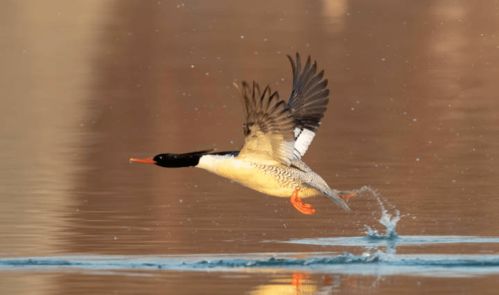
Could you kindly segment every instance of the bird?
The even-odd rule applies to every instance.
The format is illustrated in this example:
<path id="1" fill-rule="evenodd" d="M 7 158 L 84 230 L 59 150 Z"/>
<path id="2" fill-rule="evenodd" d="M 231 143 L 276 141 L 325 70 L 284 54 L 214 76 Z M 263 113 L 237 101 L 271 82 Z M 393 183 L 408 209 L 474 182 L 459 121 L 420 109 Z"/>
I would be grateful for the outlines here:
<path id="1" fill-rule="evenodd" d="M 161 167 L 173 168 L 190 167 L 200 168 L 236 182 L 261 193 L 276 197 L 287 197 L 297 211 L 306 215 L 313 215 L 317 211 L 310 203 L 306 203 L 301 199 L 316 196 L 324 196 L 346 211 L 350 211 L 347 201 L 356 195 L 356 191 L 341 191 L 331 188 L 324 179 L 310 168 L 302 159 L 315 136 L 328 105 L 330 92 L 324 70 L 319 71 L 316 60 L 312 61 L 310 54 L 303 65 L 299 52 L 294 57 L 287 55 L 291 65 L 292 75 L 292 90 L 287 102 L 280 98 L 278 91 L 272 91 L 269 85 L 262 88 L 256 81 L 235 83 L 241 94 L 245 113 L 245 120 L 243 124 L 244 143 L 240 151 L 227 151 L 217 152 L 211 149 L 178 154 L 174 153 L 163 153 L 147 158 L 129 158 L 130 163 L 154 164 Z"/>

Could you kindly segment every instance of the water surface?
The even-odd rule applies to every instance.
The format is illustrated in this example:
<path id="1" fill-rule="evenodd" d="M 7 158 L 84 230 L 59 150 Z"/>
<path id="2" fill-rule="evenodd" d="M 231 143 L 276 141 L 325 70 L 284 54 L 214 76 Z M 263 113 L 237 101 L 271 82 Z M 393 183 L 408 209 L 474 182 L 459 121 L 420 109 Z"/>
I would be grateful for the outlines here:
<path id="1" fill-rule="evenodd" d="M 229 4 L 225 1 L 5 1 L 0 12 L 0 150 L 0 273 L 0 289 L 7 293 L 68 294 L 112 293 L 241 294 L 364 292 L 384 294 L 417 293 L 493 293 L 497 288 L 498 221 L 499 160 L 499 83 L 499 2 L 489 1 L 478 4 L 467 1 L 265 1 Z M 279 90 L 282 98 L 289 94 L 291 73 L 285 54 L 297 52 L 312 55 L 325 70 L 333 95 L 319 132 L 304 160 L 337 190 L 369 186 L 380 193 L 392 218 L 398 209 L 401 219 L 396 225 L 397 237 L 372 239 L 376 229 L 382 235 L 386 226 L 377 222 L 383 215 L 376 198 L 367 197 L 351 200 L 352 213 L 344 213 L 324 198 L 310 200 L 319 212 L 314 216 L 299 215 L 285 199 L 270 198 L 196 169 L 171 170 L 128 164 L 128 157 L 213 148 L 224 150 L 238 149 L 242 143 L 242 106 L 232 81 L 255 80 Z M 365 269 L 366 264 L 338 264 L 320 269 L 309 267 L 207 269 L 156 269 L 154 265 L 171 265 L 170 257 L 177 255 L 183 261 L 206 261 L 232 255 L 246 263 L 268 260 L 281 255 L 309 263 L 309 259 L 347 257 L 365 258 L 366 253 L 384 258 Z M 427 266 L 398 265 L 399 261 L 425 263 L 435 259 L 447 263 L 471 262 L 460 271 L 457 267 L 441 266 L 445 275 L 426 275 Z M 114 260 L 153 263 L 151 268 L 108 267 L 106 263 Z M 105 262 L 103 267 L 64 267 L 50 262 L 61 261 Z M 48 261 L 48 265 L 9 265 L 7 261 Z"/>

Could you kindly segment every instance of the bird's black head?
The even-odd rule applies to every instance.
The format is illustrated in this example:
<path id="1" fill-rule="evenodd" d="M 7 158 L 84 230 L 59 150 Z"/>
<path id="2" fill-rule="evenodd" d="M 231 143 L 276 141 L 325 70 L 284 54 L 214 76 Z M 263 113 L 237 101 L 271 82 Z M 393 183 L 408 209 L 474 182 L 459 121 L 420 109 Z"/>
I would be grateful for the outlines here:
<path id="1" fill-rule="evenodd" d="M 172 168 L 190 167 L 197 166 L 200 158 L 204 155 L 208 154 L 212 150 L 203 150 L 205 151 L 200 151 L 181 154 L 165 153 L 156 155 L 152 158 L 146 158 L 142 159 L 134 158 L 130 158 L 130 162 L 136 163 L 153 164 L 163 167 Z"/>
<path id="2" fill-rule="evenodd" d="M 204 154 L 195 154 L 189 153 L 185 154 L 181 154 L 166 153 L 162 154 L 155 155 L 153 159 L 158 166 L 172 168 L 189 167 L 198 165 L 200 157 Z"/>

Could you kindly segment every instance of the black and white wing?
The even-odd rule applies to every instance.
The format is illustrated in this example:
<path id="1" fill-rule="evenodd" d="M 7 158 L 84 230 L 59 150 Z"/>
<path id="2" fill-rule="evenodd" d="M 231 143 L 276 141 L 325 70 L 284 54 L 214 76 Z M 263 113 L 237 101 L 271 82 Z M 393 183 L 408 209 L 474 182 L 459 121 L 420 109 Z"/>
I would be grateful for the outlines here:
<path id="1" fill-rule="evenodd" d="M 247 82 L 242 82 L 242 93 L 246 114 L 246 119 L 243 127 L 245 136 L 245 142 L 239 154 L 240 158 L 249 157 L 255 159 L 276 161 L 289 166 L 294 159 L 294 136 L 295 120 L 286 103 L 280 99 L 277 92 L 272 92 L 269 86 L 265 87 L 261 92 L 259 85 L 255 82 L 250 86 Z"/>
<path id="2" fill-rule="evenodd" d="M 293 73 L 293 87 L 291 95 L 287 104 L 279 98 L 279 93 L 271 91 L 268 85 L 262 92 L 256 81 L 251 85 L 242 81 L 242 93 L 246 114 L 246 119 L 244 126 L 245 142 L 238 157 L 248 157 L 277 161 L 288 166 L 297 164 L 301 158 L 306 152 L 315 135 L 315 132 L 319 126 L 329 101 L 329 91 L 327 87 L 328 81 L 324 77 L 324 70 L 318 73 L 316 61 L 312 64 L 309 56 L 303 68 L 301 62 L 300 56 L 297 52 L 295 60 L 289 55 Z M 303 170 L 311 170 L 303 162 Z"/>
<path id="3" fill-rule="evenodd" d="M 296 53 L 295 59 L 288 55 L 292 67 L 293 79 L 293 88 L 288 103 L 288 107 L 294 119 L 295 124 L 294 133 L 295 142 L 294 145 L 294 158 L 300 159 L 306 152 L 313 139 L 327 108 L 329 97 L 328 80 L 324 78 L 324 70 L 318 72 L 316 60 L 312 63 L 309 55 L 304 66 L 302 66 L 299 53 Z"/>

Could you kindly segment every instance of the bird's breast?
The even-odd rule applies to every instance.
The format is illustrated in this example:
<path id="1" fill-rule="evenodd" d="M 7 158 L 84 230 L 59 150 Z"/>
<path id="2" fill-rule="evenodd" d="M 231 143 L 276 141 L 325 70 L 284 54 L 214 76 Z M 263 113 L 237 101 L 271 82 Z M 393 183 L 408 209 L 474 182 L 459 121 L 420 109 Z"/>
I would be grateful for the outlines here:
<path id="1" fill-rule="evenodd" d="M 280 197 L 290 197 L 296 187 L 301 187 L 301 183 L 297 177 L 297 175 L 293 175 L 292 171 L 286 167 L 256 163 L 231 156 L 206 155 L 201 158 L 197 167 L 207 170 L 218 175 L 235 181 L 254 190 L 270 195 Z M 317 191 L 302 186 L 300 193 L 300 197 L 306 197 L 316 195 Z"/>

